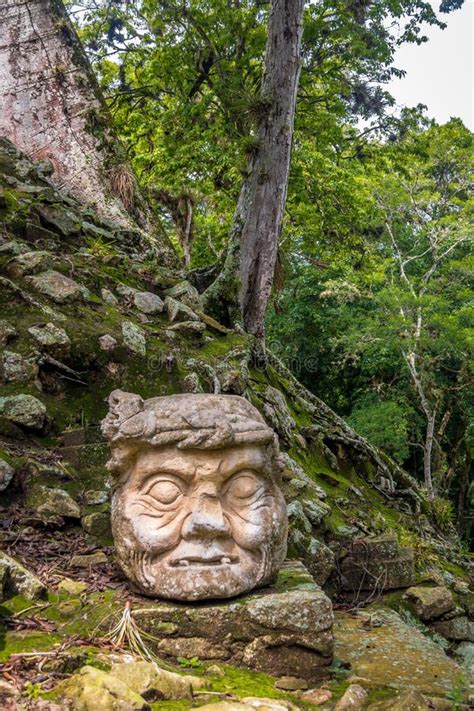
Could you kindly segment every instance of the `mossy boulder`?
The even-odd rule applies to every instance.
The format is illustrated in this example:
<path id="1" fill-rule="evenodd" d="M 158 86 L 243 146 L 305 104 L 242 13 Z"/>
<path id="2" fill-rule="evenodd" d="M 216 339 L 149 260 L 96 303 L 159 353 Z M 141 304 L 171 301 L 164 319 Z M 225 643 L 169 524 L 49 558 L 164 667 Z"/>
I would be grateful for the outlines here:
<path id="1" fill-rule="evenodd" d="M 117 711 L 148 711 L 151 707 L 140 695 L 135 692 L 123 681 L 118 677 L 96 668 L 89 666 L 84 666 L 79 671 L 58 685 L 55 689 L 57 696 L 61 699 L 68 702 L 75 711 Z"/>
<path id="2" fill-rule="evenodd" d="M 46 422 L 47 414 L 46 406 L 37 398 L 28 394 L 19 394 L 4 397 L 0 397 L 0 415 L 13 423 L 32 430 L 42 430 Z"/>
<path id="3" fill-rule="evenodd" d="M 0 551 L 0 579 L 1 587 L 0 591 L 2 600 L 17 594 L 29 600 L 43 599 L 46 595 L 46 587 L 37 577 L 18 561 L 4 552 Z"/>
<path id="4" fill-rule="evenodd" d="M 123 681 L 129 688 L 149 701 L 156 701 L 162 699 L 172 700 L 189 699 L 193 698 L 193 689 L 199 689 L 206 686 L 205 680 L 188 675 L 182 675 L 161 669 L 155 663 L 134 660 L 130 662 L 117 664 L 113 666 L 110 674 Z"/>
<path id="5" fill-rule="evenodd" d="M 428 587 L 420 586 L 409 588 L 406 593 L 407 599 L 412 602 L 416 613 L 422 621 L 426 621 L 439 617 L 453 609 L 454 605 L 453 597 L 451 591 L 444 586 Z"/>
<path id="6" fill-rule="evenodd" d="M 77 519 L 81 517 L 81 510 L 79 505 L 68 492 L 57 487 L 50 487 L 37 483 L 33 483 L 28 489 L 26 500 L 28 506 L 41 516 L 56 516 Z"/>

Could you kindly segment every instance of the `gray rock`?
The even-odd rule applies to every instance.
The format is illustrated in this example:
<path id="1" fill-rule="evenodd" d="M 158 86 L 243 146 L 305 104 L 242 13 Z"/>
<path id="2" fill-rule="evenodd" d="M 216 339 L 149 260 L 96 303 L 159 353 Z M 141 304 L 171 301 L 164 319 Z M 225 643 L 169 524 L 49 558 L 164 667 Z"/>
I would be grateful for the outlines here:
<path id="1" fill-rule="evenodd" d="M 0 550 L 0 581 L 2 581 L 2 596 L 10 592 L 14 595 L 20 595 L 30 600 L 46 597 L 46 587 L 36 576 L 15 559 Z"/>
<path id="2" fill-rule="evenodd" d="M 40 430 L 44 427 L 46 420 L 46 408 L 44 404 L 36 398 L 30 395 L 24 394 L 9 396 L 0 398 L 0 415 L 14 423 L 32 430 Z"/>
<path id="3" fill-rule="evenodd" d="M 116 286 L 116 290 L 119 295 L 125 298 L 131 299 L 137 291 L 138 290 L 134 288 L 124 284 L 120 284 Z"/>
<path id="4" fill-rule="evenodd" d="M 18 383 L 23 384 L 35 380 L 38 375 L 39 371 L 38 365 L 33 358 L 25 358 L 21 355 L 12 351 L 4 350 L 2 354 L 2 360 L 1 364 L 2 372 L 2 377 L 5 382 Z"/>
<path id="5" fill-rule="evenodd" d="M 99 551 L 91 554 L 83 555 L 77 555 L 72 557 L 69 563 L 70 567 L 77 568 L 87 568 L 96 566 L 104 564 L 108 562 L 108 558 L 103 551 Z"/>
<path id="6" fill-rule="evenodd" d="M 4 459 L 0 459 L 0 492 L 6 489 L 13 479 L 15 471 L 11 465 L 6 461 Z"/>
<path id="7" fill-rule="evenodd" d="M 15 277 L 19 277 L 47 269 L 52 265 L 52 255 L 46 251 L 31 251 L 19 255 L 11 259 L 6 266 L 8 273 Z"/>
<path id="8" fill-rule="evenodd" d="M 115 349 L 118 344 L 115 338 L 108 334 L 104 334 L 103 336 L 99 337 L 99 347 L 104 351 L 109 352 Z"/>
<path id="9" fill-rule="evenodd" d="M 33 509 L 41 516 L 57 516 L 73 518 L 81 518 L 81 513 L 80 508 L 76 501 L 65 490 L 57 488 L 51 488 L 41 484 L 36 483 L 27 489 L 26 501 L 28 506 Z"/>
<path id="10" fill-rule="evenodd" d="M 77 672 L 67 679 L 61 682 L 55 689 L 59 697 L 72 703 L 72 707 L 78 711 L 97 711 L 100 707 L 100 711 L 143 711 L 151 709 L 148 703 L 139 695 L 133 691 L 119 678 L 99 669 L 89 666 L 84 666 Z"/>
<path id="11" fill-rule="evenodd" d="M 183 321 L 200 321 L 199 316 L 188 306 L 179 301 L 178 300 L 168 296 L 165 300 L 164 304 L 167 310 L 168 318 L 172 323 L 176 320 Z"/>
<path id="12" fill-rule="evenodd" d="M 110 514 L 99 512 L 94 512 L 83 517 L 81 521 L 81 525 L 84 530 L 91 535 L 97 537 L 103 537 L 111 534 L 111 527 Z"/>
<path id="13" fill-rule="evenodd" d="M 27 245 L 16 240 L 7 241 L 0 245 L 0 254 L 11 254 L 20 255 L 26 253 L 30 251 L 30 247 Z"/>
<path id="14" fill-rule="evenodd" d="M 193 335 L 200 334 L 204 332 L 206 328 L 205 324 L 199 321 L 183 321 L 173 325 L 168 328 L 168 331 L 172 333 L 180 333 L 184 335 Z"/>
<path id="15" fill-rule="evenodd" d="M 18 335 L 16 329 L 10 324 L 4 320 L 0 320 L 0 347 L 4 347 L 7 343 Z"/>
<path id="16" fill-rule="evenodd" d="M 119 302 L 118 301 L 118 300 L 115 296 L 110 290 L 106 288 L 102 288 L 101 291 L 101 296 L 104 302 L 109 305 L 112 306 L 117 306 Z"/>
<path id="17" fill-rule="evenodd" d="M 28 283 L 36 290 L 49 297 L 56 302 L 61 304 L 86 298 L 88 298 L 90 293 L 87 288 L 83 286 L 61 273 L 53 270 L 49 270 L 32 277 L 27 277 Z"/>
<path id="18" fill-rule="evenodd" d="M 421 586 L 409 588 L 406 593 L 406 597 L 413 603 L 417 615 L 424 621 L 430 620 L 439 617 L 453 609 L 454 603 L 451 592 L 445 586 L 429 587 L 424 587 Z"/>
<path id="19" fill-rule="evenodd" d="M 323 586 L 327 581 L 336 568 L 336 560 L 333 551 L 326 545 L 315 538 L 311 538 L 309 549 L 309 556 L 305 560 L 309 570 L 315 580 L 319 585 Z"/>
<path id="20" fill-rule="evenodd" d="M 450 640 L 474 642 L 474 621 L 469 620 L 467 616 L 461 616 L 451 619 L 436 622 L 429 626 L 437 632 L 437 633 Z"/>
<path id="21" fill-rule="evenodd" d="M 145 357 L 146 355 L 146 339 L 145 332 L 138 326 L 132 322 L 128 321 L 122 322 L 122 333 L 124 344 L 129 350 L 138 355 Z"/>
<path id="22" fill-rule="evenodd" d="M 148 698 L 153 697 L 169 700 L 193 699 L 193 689 L 200 689 L 206 684 L 201 678 L 182 675 L 160 669 L 156 665 L 146 661 L 134 661 L 129 663 L 114 664 L 110 673 L 124 682 L 136 693 Z"/>
<path id="23" fill-rule="evenodd" d="M 174 298 L 185 297 L 193 301 L 197 304 L 199 303 L 199 293 L 195 287 L 185 280 L 178 283 L 173 286 L 165 291 L 166 296 Z"/>
<path id="24" fill-rule="evenodd" d="M 375 688 L 415 689 L 434 696 L 445 696 L 455 688 L 462 672 L 461 667 L 448 657 L 440 645 L 414 626 L 403 621 L 396 612 L 376 605 L 361 610 L 348 612 L 336 611 L 335 616 L 334 632 L 335 642 L 335 657 L 349 667 L 353 675 L 369 679 Z"/>
<path id="25" fill-rule="evenodd" d="M 456 656 L 462 660 L 462 664 L 467 667 L 470 673 L 474 675 L 474 643 L 465 641 L 462 641 L 456 648 L 454 652 Z"/>
<path id="26" fill-rule="evenodd" d="M 340 700 L 336 704 L 333 711 L 360 711 L 362 708 L 366 700 L 368 695 L 364 688 L 357 684 L 351 684 L 346 690 Z"/>
<path id="27" fill-rule="evenodd" d="M 151 315 L 162 312 L 164 308 L 164 301 L 157 295 L 150 292 L 142 292 L 138 291 L 133 294 L 132 300 L 135 306 L 140 312 Z"/>
<path id="28" fill-rule="evenodd" d="M 363 590 L 384 590 L 410 587 L 415 580 L 414 557 L 413 549 L 407 548 L 399 548 L 397 540 L 394 536 L 380 536 L 371 538 L 361 538 L 353 541 L 351 549 L 341 566 L 341 578 L 343 589 L 348 591 L 359 592 Z"/>
<path id="29" fill-rule="evenodd" d="M 109 500 L 109 495 L 107 491 L 99 490 L 89 490 L 84 493 L 84 502 L 88 505 L 99 505 L 105 503 Z"/>
<path id="30" fill-rule="evenodd" d="M 32 326 L 28 329 L 28 333 L 33 337 L 40 348 L 56 358 L 62 358 L 69 354 L 71 346 L 70 340 L 65 330 L 56 326 L 56 325 L 50 322 L 45 324 Z"/>

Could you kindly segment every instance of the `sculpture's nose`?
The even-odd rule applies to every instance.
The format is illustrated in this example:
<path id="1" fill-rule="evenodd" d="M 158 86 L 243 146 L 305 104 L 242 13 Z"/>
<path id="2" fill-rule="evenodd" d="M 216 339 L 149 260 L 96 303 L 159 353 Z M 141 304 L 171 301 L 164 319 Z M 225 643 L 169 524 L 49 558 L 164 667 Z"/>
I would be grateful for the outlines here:
<path id="1" fill-rule="evenodd" d="M 221 504 L 218 497 L 214 494 L 210 493 L 201 493 L 196 502 L 193 511 L 187 518 L 184 523 L 182 532 L 183 538 L 187 539 L 195 537 L 204 537 L 209 538 L 222 537 L 230 535 L 230 527 L 224 515 Z"/>

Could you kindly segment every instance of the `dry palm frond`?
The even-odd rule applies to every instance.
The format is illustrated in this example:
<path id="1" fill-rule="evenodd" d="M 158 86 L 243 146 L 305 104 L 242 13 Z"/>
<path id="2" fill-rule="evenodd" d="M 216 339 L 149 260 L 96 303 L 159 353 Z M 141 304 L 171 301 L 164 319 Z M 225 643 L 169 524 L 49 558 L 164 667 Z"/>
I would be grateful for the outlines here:
<path id="1" fill-rule="evenodd" d="M 151 649 L 146 644 L 146 639 L 155 640 L 156 638 L 141 629 L 133 618 L 129 602 L 127 602 L 120 618 L 107 635 L 106 638 L 111 640 L 114 644 L 120 647 L 127 646 L 130 652 L 136 656 L 153 663 L 157 664 L 158 659 Z"/>
<path id="2" fill-rule="evenodd" d="M 137 186 L 137 181 L 129 165 L 125 163 L 123 163 L 113 167 L 109 172 L 111 187 L 115 194 L 119 197 L 126 209 L 129 213 L 133 208 Z"/>

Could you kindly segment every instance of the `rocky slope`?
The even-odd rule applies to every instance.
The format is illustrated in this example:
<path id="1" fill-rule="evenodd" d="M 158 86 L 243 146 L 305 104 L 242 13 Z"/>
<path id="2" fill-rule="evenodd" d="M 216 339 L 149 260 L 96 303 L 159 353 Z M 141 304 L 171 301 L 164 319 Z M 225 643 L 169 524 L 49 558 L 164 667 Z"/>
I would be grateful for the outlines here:
<path id="1" fill-rule="evenodd" d="M 33 165 L 5 140 L 0 141 L 0 268 L 1 306 L 0 481 L 2 541 L 6 554 L 0 555 L 5 640 L 0 655 L 5 664 L 1 692 L 12 708 L 53 708 L 58 699 L 57 682 L 88 663 L 80 678 L 111 697 L 111 665 L 124 662 L 113 658 L 107 633 L 123 618 L 124 610 L 140 608 L 141 600 L 131 594 L 114 563 L 109 524 L 110 483 L 104 466 L 108 453 L 97 426 L 106 412 L 106 397 L 117 386 L 145 397 L 181 392 L 219 392 L 243 395 L 255 404 L 278 433 L 286 458 L 284 485 L 290 521 L 289 557 L 302 559 L 315 580 L 331 596 L 336 610 L 334 660 L 323 686 L 311 692 L 287 687 L 298 682 L 277 682 L 244 662 L 239 670 L 230 658 L 221 658 L 222 668 L 212 671 L 212 653 L 171 653 L 168 660 L 207 679 L 208 691 L 187 691 L 179 700 L 166 691 L 150 702 L 153 708 L 188 708 L 199 703 L 257 696 L 283 699 L 279 708 L 309 708 L 331 708 L 350 684 L 367 688 L 351 708 L 410 708 L 402 698 L 390 705 L 397 692 L 418 694 L 415 708 L 429 708 L 427 697 L 445 698 L 443 708 L 461 708 L 467 701 L 467 666 L 474 635 L 466 565 L 440 503 L 430 505 L 416 481 L 365 442 L 319 400 L 305 390 L 271 354 L 259 351 L 245 334 L 225 329 L 201 311 L 198 292 L 184 277 L 161 263 L 154 243 L 143 246 L 143 235 L 104 220 L 49 184 L 45 164 Z M 146 708 L 146 685 L 126 687 L 140 697 L 122 708 Z M 155 637 L 179 637 L 179 622 L 163 621 Z M 128 652 L 138 652 L 128 638 Z M 150 641 L 146 648 L 164 650 Z M 283 670 L 269 667 L 280 678 Z"/>

